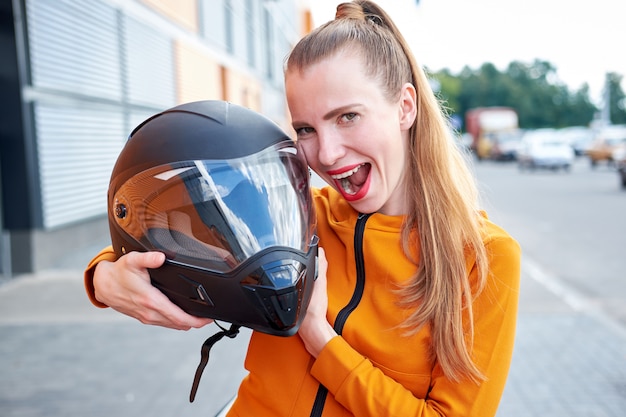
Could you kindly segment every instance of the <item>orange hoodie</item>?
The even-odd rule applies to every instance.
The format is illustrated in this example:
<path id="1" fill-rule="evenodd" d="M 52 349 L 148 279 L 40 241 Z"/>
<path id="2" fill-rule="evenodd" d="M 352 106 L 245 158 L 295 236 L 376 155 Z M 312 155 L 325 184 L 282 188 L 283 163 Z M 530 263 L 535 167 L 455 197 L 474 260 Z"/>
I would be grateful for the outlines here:
<path id="1" fill-rule="evenodd" d="M 343 325 L 341 335 L 331 339 L 316 360 L 310 356 L 298 336 L 282 337 L 253 332 L 245 363 L 249 375 L 242 381 L 237 398 L 227 416 L 255 417 L 306 416 L 464 416 L 486 417 L 495 415 L 506 381 L 513 349 L 519 290 L 520 266 L 520 246 L 503 230 L 487 220 L 484 241 L 490 257 L 490 272 L 488 284 L 474 303 L 475 339 L 473 350 L 475 362 L 488 379 L 479 385 L 469 381 L 453 382 L 444 376 L 438 362 L 429 359 L 430 330 L 427 326 L 413 336 L 407 336 L 399 326 L 408 313 L 399 308 L 393 289 L 413 274 L 416 268 L 404 255 L 401 245 L 400 234 L 403 217 L 375 214 L 361 218 L 338 193 L 327 187 L 315 192 L 320 246 L 324 248 L 328 262 L 329 321 L 333 325 Z M 85 274 L 86 287 L 93 303 L 92 271 L 88 269 Z M 102 252 L 94 260 L 111 259 L 111 252 Z M 357 223 L 364 228 L 363 234 L 355 233 Z M 363 261 L 357 274 L 357 260 L 362 256 Z"/>

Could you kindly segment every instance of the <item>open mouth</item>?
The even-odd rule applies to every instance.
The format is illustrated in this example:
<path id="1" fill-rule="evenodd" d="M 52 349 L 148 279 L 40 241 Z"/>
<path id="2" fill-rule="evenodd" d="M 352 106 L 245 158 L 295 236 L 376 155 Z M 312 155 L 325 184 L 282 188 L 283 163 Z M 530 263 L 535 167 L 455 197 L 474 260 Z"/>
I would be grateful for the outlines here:
<path id="1" fill-rule="evenodd" d="M 368 163 L 364 163 L 351 169 L 340 174 L 333 175 L 331 176 L 345 196 L 354 196 L 360 191 L 367 180 L 372 166 Z"/>

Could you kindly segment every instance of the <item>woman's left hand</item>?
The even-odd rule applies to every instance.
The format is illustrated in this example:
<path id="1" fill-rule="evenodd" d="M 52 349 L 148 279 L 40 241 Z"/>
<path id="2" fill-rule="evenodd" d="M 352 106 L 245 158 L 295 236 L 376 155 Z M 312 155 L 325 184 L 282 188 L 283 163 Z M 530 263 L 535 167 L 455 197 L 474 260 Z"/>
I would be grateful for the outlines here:
<path id="1" fill-rule="evenodd" d="M 318 260 L 318 276 L 315 282 L 310 302 L 304 319 L 299 329 L 298 333 L 304 343 L 306 349 L 312 356 L 317 357 L 325 345 L 337 334 L 329 323 L 326 316 L 328 308 L 327 283 L 326 277 L 327 267 L 327 263 L 323 249 L 319 247 Z"/>

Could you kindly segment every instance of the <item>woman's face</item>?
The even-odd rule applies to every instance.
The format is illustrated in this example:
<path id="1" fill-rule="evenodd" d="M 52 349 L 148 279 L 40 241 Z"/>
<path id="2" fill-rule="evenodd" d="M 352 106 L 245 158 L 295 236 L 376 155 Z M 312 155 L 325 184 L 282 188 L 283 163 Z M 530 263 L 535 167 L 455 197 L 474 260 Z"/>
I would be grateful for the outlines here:
<path id="1" fill-rule="evenodd" d="M 339 53 L 308 68 L 302 72 L 298 70 L 288 71 L 285 77 L 287 100 L 298 141 L 310 167 L 345 198 L 357 211 L 365 213 L 378 212 L 389 215 L 406 214 L 407 210 L 403 184 L 408 132 L 416 117 L 415 90 L 411 84 L 405 84 L 398 99 L 392 103 L 387 100 L 379 83 L 364 73 L 362 59 L 356 54 Z"/>

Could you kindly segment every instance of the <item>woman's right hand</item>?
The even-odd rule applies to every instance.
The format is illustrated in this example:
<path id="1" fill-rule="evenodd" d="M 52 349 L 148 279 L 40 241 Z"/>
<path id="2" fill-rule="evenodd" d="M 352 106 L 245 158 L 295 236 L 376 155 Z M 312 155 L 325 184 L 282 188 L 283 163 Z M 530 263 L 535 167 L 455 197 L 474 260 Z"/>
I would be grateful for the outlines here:
<path id="1" fill-rule="evenodd" d="M 160 252 L 129 252 L 114 262 L 102 261 L 96 266 L 93 279 L 96 299 L 119 312 L 139 320 L 143 323 L 181 330 L 188 330 L 192 328 L 199 328 L 211 323 L 212 319 L 196 317 L 188 314 L 168 299 L 164 294 L 151 284 L 147 268 L 158 268 L 165 262 L 165 255 Z"/>

